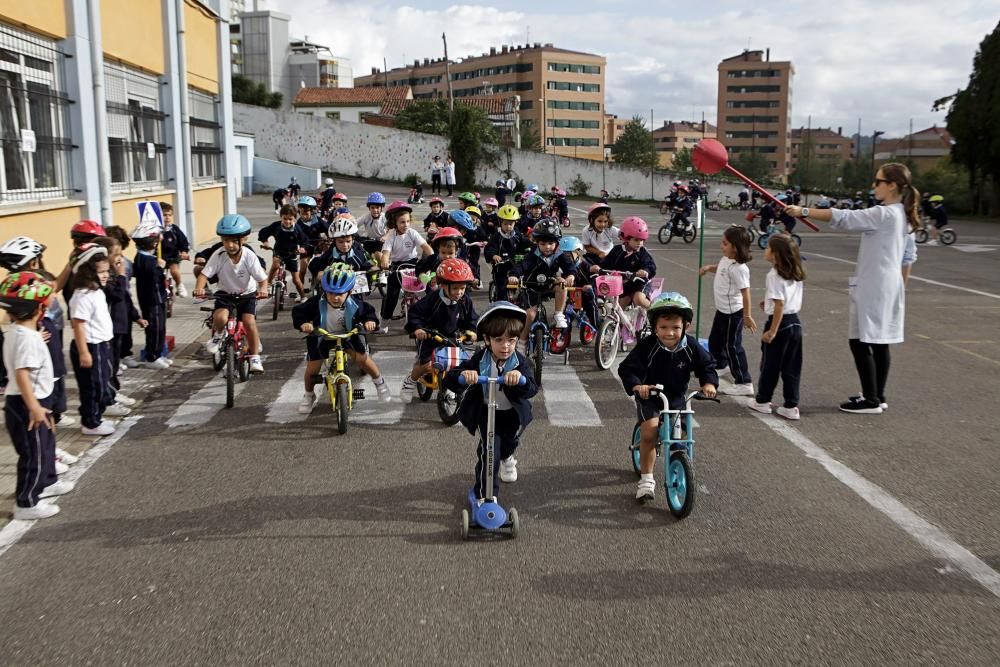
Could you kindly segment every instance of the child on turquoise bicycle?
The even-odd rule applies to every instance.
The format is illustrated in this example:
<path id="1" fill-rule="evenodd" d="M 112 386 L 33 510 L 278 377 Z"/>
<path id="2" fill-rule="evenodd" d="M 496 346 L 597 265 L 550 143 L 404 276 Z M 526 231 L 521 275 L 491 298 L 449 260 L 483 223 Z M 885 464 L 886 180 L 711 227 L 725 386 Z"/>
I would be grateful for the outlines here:
<path id="1" fill-rule="evenodd" d="M 431 362 L 437 342 L 431 339 L 430 329 L 452 338 L 460 332 L 465 332 L 468 339 L 475 340 L 475 324 L 478 316 L 471 299 L 467 293 L 467 287 L 475 278 L 469 265 L 461 259 L 451 258 L 442 261 L 437 268 L 436 277 L 439 289 L 426 295 L 409 309 L 405 330 L 417 339 L 417 356 L 410 374 L 403 380 L 400 396 L 403 402 L 411 401 L 419 378 L 431 372 Z"/>
<path id="2" fill-rule="evenodd" d="M 375 331 L 379 323 L 374 307 L 350 295 L 356 283 L 356 272 L 346 264 L 335 263 L 324 270 L 319 281 L 321 289 L 306 301 L 292 308 L 293 327 L 304 333 L 311 334 L 319 327 L 332 334 L 343 334 L 357 327 L 368 332 Z M 299 414 L 310 414 L 316 402 L 314 377 L 320 372 L 323 361 L 327 359 L 334 343 L 319 337 L 311 336 L 306 339 L 307 361 L 304 377 L 304 397 L 298 408 Z M 344 342 L 353 363 L 373 379 L 380 401 L 390 401 L 389 388 L 376 363 L 368 354 L 364 339 L 357 333 Z"/>
<path id="3" fill-rule="evenodd" d="M 657 297 L 648 309 L 648 317 L 653 333 L 643 339 L 634 347 L 621 364 L 618 371 L 626 393 L 635 398 L 638 420 L 641 424 L 640 459 L 640 475 L 636 495 L 638 501 L 652 500 L 656 494 L 653 473 L 656 457 L 655 449 L 662 403 L 660 398 L 649 396 L 653 385 L 663 385 L 670 409 L 683 409 L 685 392 L 692 373 L 697 375 L 703 395 L 710 398 L 715 396 L 719 381 L 713 358 L 687 330 L 693 318 L 693 310 L 687 298 L 677 292 L 666 292 Z"/>
<path id="4" fill-rule="evenodd" d="M 532 233 L 532 239 L 536 246 L 521 263 L 512 267 L 507 277 L 510 283 L 518 282 L 529 288 L 534 285 L 545 284 L 550 278 L 572 287 L 574 267 L 572 260 L 566 255 L 558 251 L 562 234 L 560 224 L 552 218 L 544 218 L 535 224 Z M 564 312 L 568 294 L 562 289 L 554 291 L 554 313 L 553 320 L 555 328 L 565 329 L 568 325 Z M 522 299 L 527 306 L 528 321 L 533 322 L 536 315 L 536 307 L 548 295 L 536 289 L 524 289 Z M 521 352 L 525 350 L 530 327 L 525 326 L 521 333 Z M 561 277 L 556 276 L 561 272 Z"/>
<path id="5" fill-rule="evenodd" d="M 503 384 L 498 388 L 495 418 L 496 446 L 498 455 L 494 457 L 493 488 L 498 488 L 497 477 L 508 484 L 517 480 L 517 461 L 514 456 L 520 437 L 532 419 L 530 399 L 537 393 L 538 388 L 533 379 L 533 373 L 527 359 L 515 351 L 516 342 L 527 321 L 527 312 L 507 301 L 497 301 L 489 306 L 477 322 L 476 329 L 485 342 L 485 346 L 470 358 L 445 375 L 444 388 L 457 392 L 463 390 L 458 377 L 465 376 L 466 385 L 459 411 L 461 422 L 471 434 L 480 433 L 475 474 L 475 493 L 480 505 L 484 500 L 484 490 L 486 486 L 486 448 L 487 414 L 486 395 L 482 386 L 477 384 L 479 374 L 503 379 Z M 523 376 L 525 385 L 518 384 Z"/>

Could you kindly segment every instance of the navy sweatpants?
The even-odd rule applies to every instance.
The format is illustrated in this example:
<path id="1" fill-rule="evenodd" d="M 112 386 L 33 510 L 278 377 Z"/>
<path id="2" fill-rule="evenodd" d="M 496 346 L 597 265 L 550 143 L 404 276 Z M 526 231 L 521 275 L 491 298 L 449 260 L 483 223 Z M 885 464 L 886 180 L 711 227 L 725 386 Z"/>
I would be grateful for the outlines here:
<path id="1" fill-rule="evenodd" d="M 142 318 L 148 320 L 148 325 L 145 330 L 145 348 L 142 361 L 152 362 L 161 357 L 166 341 L 166 315 L 165 306 L 159 305 L 147 308 L 143 307 L 141 312 Z"/>
<path id="2" fill-rule="evenodd" d="M 496 436 L 494 452 L 493 469 L 493 491 L 495 496 L 499 497 L 499 483 L 498 474 L 500 461 L 513 455 L 519 444 L 517 436 L 520 424 L 516 410 L 509 410 L 497 410 L 495 414 L 495 432 Z M 486 441 L 487 423 L 487 413 L 484 407 L 479 424 L 479 442 L 477 450 L 477 461 L 475 471 L 475 492 L 477 498 L 484 498 L 487 484 L 486 472 L 487 462 L 487 445 Z"/>
<path id="3" fill-rule="evenodd" d="M 80 413 L 83 426 L 90 428 L 95 428 L 100 425 L 105 409 L 114 402 L 115 391 L 111 384 L 112 374 L 109 342 L 95 343 L 88 343 L 88 348 L 93 362 L 90 368 L 80 367 L 80 359 L 75 339 L 70 345 L 70 357 L 78 385 L 80 400 Z"/>
<path id="4" fill-rule="evenodd" d="M 18 395 L 6 395 L 4 409 L 5 425 L 18 456 L 15 501 L 18 507 L 32 507 L 37 504 L 39 495 L 45 487 L 52 485 L 58 480 L 55 470 L 55 450 L 56 442 L 54 432 L 44 423 L 37 426 L 32 430 L 28 431 L 29 411 L 22 397 Z M 38 401 L 45 409 L 50 407 L 50 396 Z"/>
<path id="5" fill-rule="evenodd" d="M 802 349 L 802 327 L 797 314 L 785 314 L 782 319 L 777 335 L 769 344 L 762 342 L 761 368 L 756 397 L 758 403 L 770 403 L 779 379 L 781 378 L 785 408 L 797 407 L 799 403 L 799 386 L 803 360 Z M 763 330 L 767 331 L 773 321 L 769 316 Z"/>
<path id="6" fill-rule="evenodd" d="M 742 342 L 742 338 L 744 311 L 740 310 L 730 314 L 716 311 L 708 341 L 709 351 L 715 359 L 717 368 L 722 369 L 728 366 L 731 370 L 735 384 L 747 384 L 752 382 L 745 351 Z"/>

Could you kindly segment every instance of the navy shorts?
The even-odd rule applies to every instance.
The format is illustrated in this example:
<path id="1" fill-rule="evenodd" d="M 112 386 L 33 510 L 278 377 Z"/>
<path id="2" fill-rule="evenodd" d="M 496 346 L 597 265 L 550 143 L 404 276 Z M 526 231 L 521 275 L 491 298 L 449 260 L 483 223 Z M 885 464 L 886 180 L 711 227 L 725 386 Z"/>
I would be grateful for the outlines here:
<path id="1" fill-rule="evenodd" d="M 331 351 L 335 345 L 334 341 L 330 341 L 316 336 L 311 336 L 306 339 L 308 361 L 319 361 L 327 359 Z M 362 355 L 367 355 L 367 350 L 366 345 L 362 336 L 356 334 L 345 341 L 344 348 L 347 350 L 352 350 Z"/>
<path id="2" fill-rule="evenodd" d="M 241 302 L 237 305 L 236 312 L 238 318 L 242 318 L 244 314 L 256 315 L 256 299 L 249 299 Z M 221 309 L 227 309 L 227 304 L 221 300 L 217 299 L 215 302 L 214 307 L 216 310 Z"/>
<path id="3" fill-rule="evenodd" d="M 297 273 L 299 269 L 299 257 L 296 253 L 291 255 L 281 256 L 280 259 L 286 270 L 292 273 Z"/>
<path id="4" fill-rule="evenodd" d="M 651 419 L 658 418 L 663 406 L 660 397 L 652 397 L 648 399 L 642 399 L 636 394 L 634 397 L 637 413 L 637 418 L 641 423 Z"/>
<path id="5" fill-rule="evenodd" d="M 431 339 L 426 339 L 428 340 L 417 341 L 416 348 L 417 352 L 416 356 L 418 364 L 425 364 L 431 361 L 434 355 L 434 351 L 440 344 Z"/>
<path id="6" fill-rule="evenodd" d="M 525 308 L 539 305 L 542 301 L 550 299 L 554 297 L 554 291 L 541 291 L 530 289 L 525 289 L 522 282 L 520 293 L 521 306 Z"/>
<path id="7" fill-rule="evenodd" d="M 181 260 L 180 256 L 173 256 L 169 257 L 162 257 L 166 267 L 168 267 L 172 265 L 176 265 L 180 264 Z"/>

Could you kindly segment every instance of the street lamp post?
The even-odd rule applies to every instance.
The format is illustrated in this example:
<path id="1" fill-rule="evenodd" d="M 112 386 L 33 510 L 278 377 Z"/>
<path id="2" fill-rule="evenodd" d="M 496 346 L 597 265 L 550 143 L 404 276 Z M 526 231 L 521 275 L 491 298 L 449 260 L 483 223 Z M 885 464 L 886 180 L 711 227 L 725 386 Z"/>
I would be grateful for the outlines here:
<path id="1" fill-rule="evenodd" d="M 874 176 L 875 172 L 875 155 L 878 137 L 883 135 L 886 133 L 883 131 L 877 131 L 877 130 L 873 132 L 872 153 L 871 168 L 871 172 Z"/>

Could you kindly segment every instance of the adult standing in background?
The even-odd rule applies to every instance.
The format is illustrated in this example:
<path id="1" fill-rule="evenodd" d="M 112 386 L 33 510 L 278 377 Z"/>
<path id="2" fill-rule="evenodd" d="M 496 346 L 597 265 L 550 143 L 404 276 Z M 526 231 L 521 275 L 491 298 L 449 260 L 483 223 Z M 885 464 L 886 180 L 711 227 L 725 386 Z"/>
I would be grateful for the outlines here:
<path id="1" fill-rule="evenodd" d="M 445 181 L 449 197 L 453 196 L 453 189 L 456 184 L 455 164 L 451 155 L 449 154 L 446 161 L 444 169 L 445 169 Z"/>
<path id="2" fill-rule="evenodd" d="M 432 194 L 441 194 L 441 187 L 442 173 L 445 167 L 441 160 L 439 155 L 435 155 L 432 160 L 431 165 L 431 182 Z"/>
<path id="3" fill-rule="evenodd" d="M 840 405 L 841 411 L 864 414 L 881 414 L 887 407 L 885 391 L 890 365 L 889 345 L 902 342 L 904 337 L 904 279 L 901 271 L 907 234 L 919 226 L 919 193 L 913 185 L 910 170 L 901 163 L 887 163 L 877 171 L 873 185 L 876 198 L 882 205 L 855 210 L 828 209 L 824 210 L 790 206 L 784 212 L 793 217 L 810 217 L 819 221 L 829 221 L 834 230 L 861 232 L 862 236 L 857 260 L 856 273 L 849 281 L 849 343 L 861 384 L 863 393 Z"/>

